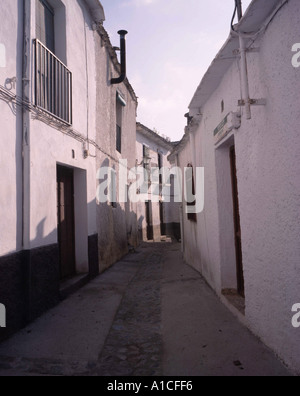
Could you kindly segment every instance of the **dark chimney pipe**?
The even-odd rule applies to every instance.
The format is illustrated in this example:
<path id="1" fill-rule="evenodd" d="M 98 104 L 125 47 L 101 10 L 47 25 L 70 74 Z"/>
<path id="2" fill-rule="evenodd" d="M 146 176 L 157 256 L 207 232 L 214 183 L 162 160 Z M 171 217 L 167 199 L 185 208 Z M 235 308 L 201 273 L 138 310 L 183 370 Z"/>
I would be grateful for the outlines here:
<path id="1" fill-rule="evenodd" d="M 240 0 L 236 0 L 236 4 L 238 16 L 238 20 L 240 21 L 241 20 L 243 16 L 242 5 L 242 1 Z"/>
<path id="2" fill-rule="evenodd" d="M 128 32 L 124 30 L 117 31 L 120 36 L 120 41 L 121 61 L 121 74 L 119 78 L 115 78 L 111 79 L 111 84 L 119 84 L 123 82 L 125 80 L 126 76 L 126 37 L 125 37 L 128 33 Z"/>

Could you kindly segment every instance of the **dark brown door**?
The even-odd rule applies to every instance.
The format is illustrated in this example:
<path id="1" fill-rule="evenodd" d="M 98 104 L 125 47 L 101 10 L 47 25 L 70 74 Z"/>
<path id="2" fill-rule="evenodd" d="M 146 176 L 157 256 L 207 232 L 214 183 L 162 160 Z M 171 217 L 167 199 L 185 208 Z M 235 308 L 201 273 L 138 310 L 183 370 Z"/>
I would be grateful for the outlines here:
<path id="1" fill-rule="evenodd" d="M 152 203 L 153 202 L 149 201 L 145 203 L 146 207 L 146 214 L 147 232 L 147 239 L 149 240 L 153 240 L 154 236 L 153 228 L 152 213 Z"/>
<path id="2" fill-rule="evenodd" d="M 57 187 L 58 209 L 58 235 L 60 258 L 60 271 L 61 279 L 65 279 L 74 275 L 76 271 L 75 262 L 75 253 L 74 218 L 74 185 L 73 170 L 65 167 L 57 166 Z"/>
<path id="3" fill-rule="evenodd" d="M 235 239 L 236 251 L 237 273 L 237 289 L 239 294 L 244 297 L 245 293 L 244 284 L 244 277 L 242 255 L 242 243 L 241 236 L 240 215 L 239 208 L 238 185 L 237 178 L 236 159 L 235 146 L 232 146 L 230 150 L 231 167 L 232 181 L 233 201 L 234 217 Z"/>

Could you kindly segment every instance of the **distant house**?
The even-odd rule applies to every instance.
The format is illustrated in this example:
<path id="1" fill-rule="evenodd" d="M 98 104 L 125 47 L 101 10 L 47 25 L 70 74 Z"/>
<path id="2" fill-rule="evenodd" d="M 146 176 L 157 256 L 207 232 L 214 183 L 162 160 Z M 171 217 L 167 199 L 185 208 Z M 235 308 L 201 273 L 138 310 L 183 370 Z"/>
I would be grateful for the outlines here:
<path id="1" fill-rule="evenodd" d="M 294 28 L 300 24 L 300 4 L 298 0 L 283 1 L 275 0 L 255 0 L 219 52 L 200 84 L 190 104 L 189 123 L 184 137 L 169 157 L 183 168 L 190 164 L 194 168 L 205 167 L 205 204 L 203 212 L 190 217 L 183 210 L 183 248 L 186 261 L 201 273 L 230 309 L 293 369 L 300 374 L 299 331 L 292 327 L 292 306 L 300 301 L 300 165 L 299 110 L 300 70 L 292 66 L 292 47 L 300 41 L 299 30 Z"/>
<path id="2" fill-rule="evenodd" d="M 111 202 L 101 203 L 96 200 L 99 183 L 99 169 L 105 165 L 118 171 L 119 158 L 128 158 L 128 168 L 135 165 L 136 112 L 137 99 L 131 86 L 126 78 L 118 83 L 112 83 L 112 79 L 120 76 L 121 71 L 117 56 L 102 25 L 105 18 L 101 3 L 97 0 L 2 0 L 0 14 L 1 19 L 0 32 L 0 113 L 2 144 L 0 157 L 1 175 L 0 214 L 2 229 L 0 237 L 0 303 L 5 305 L 7 310 L 7 329 L 0 329 L 0 339 L 32 320 L 56 303 L 77 285 L 82 284 L 105 269 L 128 252 L 128 245 L 136 245 L 138 241 L 135 207 Z"/>
<path id="3" fill-rule="evenodd" d="M 168 181 L 167 178 L 162 172 L 150 178 L 152 169 L 171 169 L 174 165 L 169 162 L 167 158 L 175 145 L 141 123 L 137 123 L 136 143 L 137 159 L 138 165 L 143 166 L 146 173 L 144 186 L 140 192 L 141 200 L 138 204 L 137 212 L 140 240 L 159 242 L 167 236 L 174 237 L 179 240 L 180 234 L 179 203 L 174 202 L 174 192 L 173 179 L 171 176 Z M 163 198 L 162 190 L 165 184 L 169 184 L 169 193 Z"/>

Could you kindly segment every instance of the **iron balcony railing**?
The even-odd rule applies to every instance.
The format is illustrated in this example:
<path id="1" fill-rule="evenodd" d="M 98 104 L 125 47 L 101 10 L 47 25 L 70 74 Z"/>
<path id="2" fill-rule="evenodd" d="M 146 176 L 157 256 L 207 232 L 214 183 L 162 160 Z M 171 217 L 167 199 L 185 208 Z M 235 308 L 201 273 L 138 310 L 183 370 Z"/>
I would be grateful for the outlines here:
<path id="1" fill-rule="evenodd" d="M 72 74 L 64 64 L 38 40 L 34 40 L 35 52 L 34 68 L 35 74 L 34 78 L 35 84 L 34 91 L 35 95 L 35 105 L 62 121 L 70 125 L 72 124 Z"/>

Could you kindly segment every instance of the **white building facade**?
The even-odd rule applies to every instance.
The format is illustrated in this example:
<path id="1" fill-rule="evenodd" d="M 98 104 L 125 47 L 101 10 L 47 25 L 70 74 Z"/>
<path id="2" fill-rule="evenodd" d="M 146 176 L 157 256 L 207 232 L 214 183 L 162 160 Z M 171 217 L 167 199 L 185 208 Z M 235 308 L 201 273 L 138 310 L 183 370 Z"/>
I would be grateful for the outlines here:
<path id="1" fill-rule="evenodd" d="M 190 121 L 183 139 L 173 152 L 170 158 L 182 167 L 193 166 L 195 173 L 197 167 L 205 167 L 205 204 L 203 212 L 191 218 L 183 212 L 183 250 L 187 262 L 201 272 L 226 305 L 294 371 L 300 374 L 300 357 L 299 353 L 300 331 L 292 325 L 292 307 L 300 301 L 300 164 L 299 160 L 300 142 L 298 127 L 299 110 L 300 70 L 295 63 L 294 43 L 299 43 L 300 3 L 296 0 L 283 1 L 277 0 L 253 0 L 248 10 L 216 57 L 200 84 L 190 104 Z"/>
<path id="2" fill-rule="evenodd" d="M 2 146 L 0 155 L 1 173 L 0 216 L 2 227 L 0 249 L 0 301 L 7 308 L 7 329 L 1 329 L 0 339 L 5 337 L 57 303 L 76 283 L 81 284 L 102 271 L 128 252 L 128 244 L 137 244 L 137 226 L 135 208 L 121 208 L 118 214 L 113 213 L 117 208 L 109 202 L 102 207 L 97 199 L 98 172 L 103 163 L 116 165 L 121 157 L 130 158 L 129 151 L 135 152 L 135 131 L 137 99 L 127 79 L 117 84 L 112 84 L 111 79 L 119 76 L 120 68 L 117 56 L 102 25 L 105 18 L 101 3 L 97 0 L 2 0 L 0 8 L 1 23 L 0 32 L 0 103 L 1 135 L 6 144 Z M 121 118 L 121 132 L 116 130 L 118 110 Z M 117 110 L 121 95 L 125 100 L 121 108 Z M 125 142 L 121 151 L 120 141 Z"/>
<path id="3" fill-rule="evenodd" d="M 116 176 L 116 182 L 114 188 L 114 197 L 110 200 L 108 195 L 107 202 L 101 202 L 96 196 L 97 212 L 97 222 L 99 257 L 99 264 L 101 273 L 127 253 L 130 246 L 136 247 L 138 243 L 137 210 L 137 205 L 124 197 L 120 197 L 120 180 L 126 184 L 125 190 L 130 189 L 129 176 L 130 169 L 135 168 L 136 117 L 138 102 L 134 90 L 126 77 L 122 83 L 116 84 L 111 84 L 112 78 L 118 78 L 121 73 L 119 62 L 105 29 L 100 25 L 97 29 L 97 34 L 95 40 L 96 45 L 97 85 L 96 136 L 97 148 L 96 152 L 97 158 L 97 192 L 99 187 L 106 180 L 98 176 L 103 168 L 111 168 Z M 127 162 L 123 166 L 122 160 Z"/>
<path id="4" fill-rule="evenodd" d="M 174 190 L 173 179 L 168 177 L 163 171 L 160 175 L 154 173 L 151 179 L 151 170 L 156 169 L 163 170 L 171 170 L 174 165 L 168 161 L 168 157 L 174 147 L 172 143 L 142 124 L 137 122 L 136 145 L 137 159 L 136 161 L 138 166 L 143 166 L 147 173 L 145 183 L 140 192 L 140 201 L 137 207 L 137 214 L 140 240 L 147 241 L 161 242 L 166 236 L 173 237 L 178 240 L 180 239 L 179 203 L 174 201 Z M 166 184 L 170 187 L 164 197 L 163 188 Z"/>

